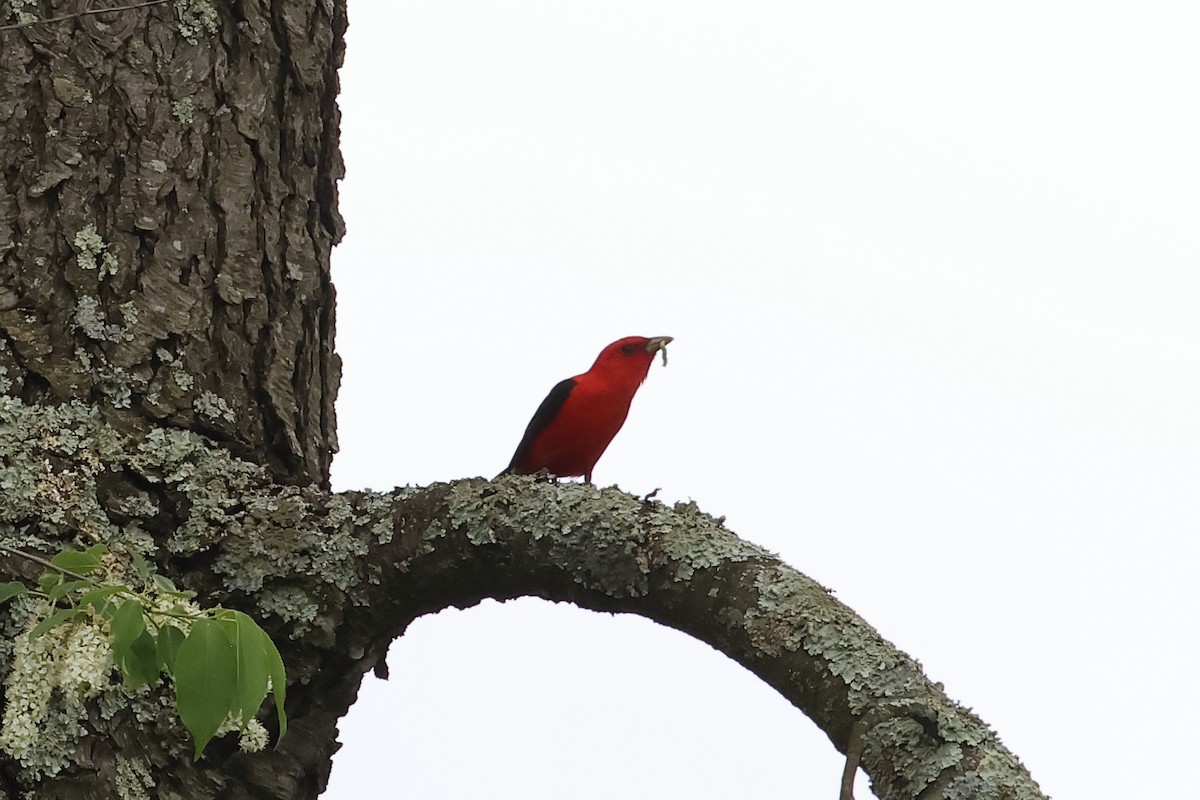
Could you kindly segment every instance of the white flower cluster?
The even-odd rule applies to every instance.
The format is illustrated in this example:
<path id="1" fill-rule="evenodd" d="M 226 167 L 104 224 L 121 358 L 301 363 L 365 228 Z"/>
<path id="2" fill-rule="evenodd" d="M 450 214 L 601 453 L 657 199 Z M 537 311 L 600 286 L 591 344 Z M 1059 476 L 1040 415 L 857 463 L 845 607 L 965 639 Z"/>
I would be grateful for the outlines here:
<path id="1" fill-rule="evenodd" d="M 269 740 L 269 734 L 261 722 L 255 718 L 251 718 L 242 728 L 240 716 L 229 714 L 215 732 L 215 736 L 219 737 L 231 732 L 240 731 L 239 746 L 243 752 L 259 752 L 265 748 Z"/>
<path id="2" fill-rule="evenodd" d="M 65 765 L 68 745 L 86 732 L 80 723 L 84 715 L 83 701 L 108 688 L 113 662 L 107 635 L 98 620 L 86 619 L 57 626 L 33 640 L 27 635 L 44 617 L 49 608 L 40 612 L 31 614 L 26 630 L 14 643 L 13 666 L 6 682 L 7 701 L 0 730 L 0 746 L 23 766 L 49 776 L 55 774 Z"/>
<path id="3" fill-rule="evenodd" d="M 268 732 L 259 720 L 252 718 L 246 725 L 239 738 L 239 746 L 242 751 L 248 753 L 259 752 L 265 749 L 269 739 Z"/>
<path id="4" fill-rule="evenodd" d="M 38 724 L 47 716 L 53 687 L 51 666 L 56 639 L 54 633 L 31 640 L 27 634 L 40 620 L 42 615 L 34 613 L 30 618 L 27 630 L 17 637 L 14 645 L 12 669 L 8 677 L 6 689 L 7 702 L 0 731 L 0 747 L 26 766 L 39 738 Z"/>
<path id="5" fill-rule="evenodd" d="M 108 635 L 97 623 L 90 619 L 59 627 L 58 645 L 55 649 L 54 658 L 57 669 L 57 683 L 64 694 L 82 699 L 91 698 L 110 685 L 110 676 L 114 663 Z"/>

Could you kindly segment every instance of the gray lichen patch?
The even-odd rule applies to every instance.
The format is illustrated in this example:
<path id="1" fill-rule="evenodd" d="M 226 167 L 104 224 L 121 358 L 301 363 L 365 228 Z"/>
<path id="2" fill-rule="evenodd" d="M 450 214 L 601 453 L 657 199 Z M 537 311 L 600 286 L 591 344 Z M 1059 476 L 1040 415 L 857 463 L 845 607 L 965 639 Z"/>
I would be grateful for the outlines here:
<path id="1" fill-rule="evenodd" d="M 191 124 L 194 120 L 195 116 L 194 102 L 191 97 L 186 97 L 171 103 L 172 115 L 181 123 L 187 125 Z"/>
<path id="2" fill-rule="evenodd" d="M 383 523 L 391 523 L 391 502 L 381 495 L 359 495 L 361 507 L 313 489 L 274 485 L 261 467 L 239 460 L 204 438 L 188 431 L 158 428 L 138 437 L 122 433 L 107 425 L 95 410 L 78 402 L 54 406 L 27 405 L 12 397 L 0 397 L 0 540 L 14 546 L 53 550 L 69 543 L 83 547 L 100 541 L 113 550 L 153 556 L 157 546 L 148 529 L 160 528 L 164 512 L 177 520 L 163 542 L 167 551 L 182 556 L 202 553 L 218 543 L 222 546 L 211 568 L 220 576 L 223 591 L 258 595 L 259 607 L 293 625 L 292 635 L 297 636 L 314 626 L 332 634 L 336 624 L 304 590 L 271 581 L 286 576 L 289 581 L 323 585 L 337 598 L 353 591 L 361 583 L 360 562 Z M 31 532 L 27 520 L 38 520 Z"/>
<path id="3" fill-rule="evenodd" d="M 98 233 L 94 225 L 89 223 L 76 234 L 73 242 L 77 255 L 77 263 L 81 269 L 98 271 L 101 280 L 107 276 L 116 276 L 119 266 L 118 260 Z"/>
<path id="4" fill-rule="evenodd" d="M 127 327 L 133 327 L 137 325 L 139 317 L 139 310 L 136 302 L 132 301 L 128 301 L 119 305 L 119 311 Z"/>
<path id="5" fill-rule="evenodd" d="M 900 716 L 884 721 L 871 730 L 866 737 L 869 753 L 889 753 L 890 769 L 905 776 L 908 785 L 922 789 L 929 786 L 945 772 L 961 762 L 963 755 L 963 748 L 957 743 L 945 741 L 932 743 L 920 724 L 913 718 Z M 872 763 L 869 755 L 864 759 L 867 764 Z"/>
<path id="6" fill-rule="evenodd" d="M 27 25 L 32 23 L 39 19 L 39 16 L 35 13 L 38 9 L 39 4 L 38 0 L 9 0 L 8 6 L 11 10 L 12 17 L 17 24 Z"/>
<path id="7" fill-rule="evenodd" d="M 185 431 L 157 429 L 135 440 L 104 423 L 94 408 L 75 402 L 55 406 L 27 405 L 12 397 L 0 397 L 0 522 L 13 526 L 34 518 L 43 537 L 62 537 L 81 545 L 103 542 L 111 549 L 129 549 L 145 553 L 145 530 L 132 523 L 116 525 L 109 518 L 110 511 L 127 520 L 149 520 L 159 514 L 159 502 L 145 491 L 123 481 L 117 495 L 100 489 L 101 476 L 119 476 L 127 470 L 149 483 L 167 485 L 187 500 L 188 515 L 172 538 L 181 550 L 199 548 L 201 536 L 210 537 L 215 527 L 229 523 L 240 494 L 252 481 L 267 482 L 260 468 L 238 460 L 194 434 Z"/>
<path id="8" fill-rule="evenodd" d="M 294 639 L 307 635 L 320 616 L 320 607 L 301 588 L 290 586 L 282 586 L 265 590 L 258 596 L 258 605 L 264 612 L 274 615 L 288 624 L 291 629 L 290 637 Z"/>
<path id="9" fill-rule="evenodd" d="M 216 9 L 211 0 L 175 0 L 174 5 L 177 17 L 178 31 L 190 44 L 197 44 L 201 36 L 215 34 L 218 30 L 219 17 Z"/>
<path id="10" fill-rule="evenodd" d="M 120 325 L 108 323 L 102 306 L 98 298 L 90 295 L 84 295 L 78 299 L 75 307 L 74 322 L 81 332 L 89 338 L 97 341 L 114 342 L 129 341 L 133 338 L 126 328 Z"/>
<path id="11" fill-rule="evenodd" d="M 328 601 L 352 595 L 361 580 L 360 560 L 368 548 L 366 539 L 345 520 L 331 520 L 304 499 L 300 490 L 290 487 L 258 495 L 227 526 L 231 536 L 224 541 L 213 568 L 228 589 L 252 595 L 261 612 L 274 615 L 288 624 L 292 639 L 307 635 L 314 630 L 321 631 L 320 642 L 332 643 L 340 616 L 331 616 L 330 604 L 315 600 L 313 586 L 324 587 L 315 593 Z"/>
<path id="12" fill-rule="evenodd" d="M 753 583 L 758 595 L 757 603 L 743 614 L 740 621 L 753 645 L 770 658 L 786 658 L 788 653 L 806 653 L 833 686 L 831 694 L 843 698 L 855 720 L 876 714 L 879 720 L 867 733 L 863 765 L 873 775 L 888 775 L 899 781 L 893 786 L 875 786 L 884 795 L 914 796 L 936 781 L 943 781 L 976 752 L 992 753 L 997 761 L 976 763 L 974 774 L 988 784 L 982 797 L 1035 797 L 1018 762 L 1005 751 L 989 728 L 948 698 L 923 675 L 919 664 L 880 637 L 878 633 L 849 609 L 828 597 L 827 590 L 811 579 L 778 563 L 760 567 Z M 1021 794 L 1007 794 L 1003 786 L 1023 786 Z M 991 763 L 991 772 L 985 776 L 978 767 Z M 962 785 L 976 785 L 974 777 Z"/>
<path id="13" fill-rule="evenodd" d="M 231 423 L 236 422 L 236 416 L 225 400 L 211 391 L 206 390 L 196 397 L 193 403 L 193 409 L 199 414 L 213 420 L 223 420 Z"/>
<path id="14" fill-rule="evenodd" d="M 862 762 L 863 767 L 877 775 L 894 776 L 890 781 L 876 780 L 873 788 L 890 796 L 914 796 L 928 794 L 938 797 L 962 800 L 1045 800 L 1018 759 L 1008 751 L 990 729 L 956 704 L 944 698 L 939 698 L 937 734 L 932 739 L 915 718 L 896 717 L 876 726 L 866 738 L 867 745 Z M 944 726 L 948 716 L 957 717 L 959 725 L 951 727 Z M 968 730 L 970 734 L 960 739 L 957 735 Z"/>
<path id="15" fill-rule="evenodd" d="M 185 392 L 190 390 L 194 384 L 194 377 L 179 363 L 175 363 L 172 367 L 170 371 L 171 378 L 178 387 Z"/>
<path id="16" fill-rule="evenodd" d="M 119 753 L 116 758 L 116 788 L 119 800 L 151 800 L 151 790 L 155 788 L 155 782 L 152 776 L 148 763 L 141 759 L 127 758 Z"/>
<path id="17" fill-rule="evenodd" d="M 396 534 L 396 525 L 394 515 L 394 509 L 397 503 L 402 503 L 418 491 L 409 487 L 399 487 L 387 495 L 367 490 L 359 495 L 356 503 L 352 506 L 347 502 L 347 511 L 351 514 L 350 521 L 357 526 L 368 526 L 376 544 L 381 545 L 389 544 Z"/>
<path id="18" fill-rule="evenodd" d="M 663 555 L 675 568 L 675 581 L 689 581 L 697 571 L 711 568 L 727 562 L 743 562 L 758 558 L 774 559 L 774 554 L 737 536 L 724 528 L 722 521 L 702 512 L 694 502 L 676 504 L 669 510 L 660 503 L 645 504 L 646 513 L 639 516 L 639 525 L 656 538 Z"/>
<path id="19" fill-rule="evenodd" d="M 640 505 L 635 499 L 615 490 L 599 490 L 590 485 L 550 483 L 525 476 L 512 476 L 489 484 L 466 482 L 453 485 L 447 497 L 449 524 L 464 531 L 471 542 L 478 545 L 489 545 L 511 530 L 528 536 L 544 550 L 551 564 L 571 572 L 575 582 L 613 597 L 639 596 L 647 592 L 649 568 L 643 534 L 636 524 Z"/>
<path id="20" fill-rule="evenodd" d="M 68 535 L 83 544 L 111 541 L 120 534 L 96 500 L 96 479 L 117 440 L 112 431 L 106 431 L 91 409 L 80 404 L 33 408 L 8 395 L 0 398 L 0 490 L 0 522 L 15 527 L 29 520 L 38 520 L 38 530 L 49 536 Z"/>
<path id="21" fill-rule="evenodd" d="M 95 384 L 106 397 L 115 409 L 131 408 L 134 388 L 141 388 L 142 381 L 120 367 L 108 364 L 104 359 L 94 369 Z"/>
<path id="22" fill-rule="evenodd" d="M 843 605 L 829 600 L 827 590 L 808 577 L 781 566 L 768 566 L 760 571 L 755 582 L 758 593 L 758 603 L 744 615 L 744 623 L 751 640 L 768 653 L 802 650 L 824 662 L 831 676 L 845 682 L 852 712 L 860 715 L 882 698 L 921 696 L 930 689 L 918 665 L 880 637 L 876 631 Z"/>
<path id="23" fill-rule="evenodd" d="M 774 558 L 767 550 L 740 539 L 723 527 L 722 521 L 700 511 L 694 503 L 678 503 L 670 508 L 659 502 L 637 498 L 615 489 L 599 489 L 588 484 L 554 483 L 527 476 L 508 476 L 487 484 L 465 482 L 452 486 L 448 495 L 450 525 L 464 530 L 469 541 L 478 545 L 488 545 L 513 532 L 525 534 L 547 549 L 551 562 L 573 571 L 576 582 L 614 597 L 642 596 L 648 589 L 648 576 L 653 567 L 668 570 L 676 581 L 689 581 L 696 572 L 723 564 Z"/>

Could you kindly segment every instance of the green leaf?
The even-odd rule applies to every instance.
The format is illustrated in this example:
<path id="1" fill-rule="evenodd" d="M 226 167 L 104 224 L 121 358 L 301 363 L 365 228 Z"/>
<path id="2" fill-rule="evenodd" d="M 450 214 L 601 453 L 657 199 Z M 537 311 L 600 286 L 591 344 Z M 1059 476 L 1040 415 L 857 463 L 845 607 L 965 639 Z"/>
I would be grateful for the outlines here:
<path id="1" fill-rule="evenodd" d="M 127 668 L 127 662 L 130 656 L 130 649 L 135 641 L 145 632 L 144 610 L 142 605 L 138 600 L 129 599 L 122 603 L 116 610 L 111 619 L 110 626 L 112 640 L 111 645 L 114 661 L 132 681 L 132 676 Z"/>
<path id="2" fill-rule="evenodd" d="M 0 603 L 4 603 L 13 598 L 27 593 L 28 589 L 25 585 L 19 582 L 14 581 L 10 582 L 0 583 Z"/>
<path id="3" fill-rule="evenodd" d="M 269 674 L 266 649 L 263 643 L 263 632 L 254 620 L 242 612 L 232 610 L 227 617 L 236 625 L 237 667 L 237 706 L 243 725 L 256 715 L 267 695 Z"/>
<path id="4" fill-rule="evenodd" d="M 267 667 L 271 682 L 271 688 L 275 703 L 279 727 L 279 741 L 284 736 L 287 730 L 287 719 L 285 708 L 287 681 L 284 663 L 276 646 L 267 633 L 257 626 L 262 638 L 267 660 Z"/>
<path id="5" fill-rule="evenodd" d="M 131 555 L 131 565 L 135 574 L 140 578 L 143 583 L 147 585 L 151 583 L 154 569 L 150 562 L 141 554 L 135 551 Z"/>
<path id="6" fill-rule="evenodd" d="M 101 557 L 108 551 L 103 544 L 96 544 L 85 551 L 71 550 L 63 551 L 51 559 L 51 563 L 62 569 L 85 575 L 101 567 Z"/>
<path id="7" fill-rule="evenodd" d="M 220 614 L 220 619 L 232 621 L 237 627 L 238 663 L 238 705 L 234 710 L 239 713 L 243 724 L 249 721 L 258 711 L 269 690 L 273 693 L 279 725 L 279 738 L 286 734 L 287 720 L 284 705 L 286 697 L 286 673 L 282 659 L 273 641 L 254 619 L 239 611 L 223 610 Z"/>
<path id="8" fill-rule="evenodd" d="M 36 639 L 54 627 L 71 619 L 83 613 L 81 608 L 69 608 L 67 609 L 60 609 L 49 616 L 36 626 L 29 634 L 30 639 Z"/>
<path id="9" fill-rule="evenodd" d="M 91 605 L 107 617 L 111 618 L 113 605 L 110 598 L 116 594 L 132 592 L 129 587 L 118 584 L 108 584 L 92 589 L 86 592 L 78 598 L 77 605 L 82 606 Z"/>
<path id="10" fill-rule="evenodd" d="M 157 657 L 160 664 L 164 666 L 168 673 L 174 675 L 177 656 L 179 649 L 185 638 L 184 632 L 179 628 L 170 624 L 165 624 L 159 628 L 156 641 Z"/>
<path id="11" fill-rule="evenodd" d="M 272 640 L 263 630 L 263 636 L 266 646 L 266 670 L 271 676 L 271 692 L 275 697 L 275 713 L 280 719 L 280 740 L 288 731 L 288 712 L 283 710 L 283 705 L 288 697 L 288 672 L 283 667 L 283 658 Z"/>
<path id="12" fill-rule="evenodd" d="M 237 699 L 235 627 L 227 621 L 200 619 L 195 621 L 178 650 L 174 671 L 177 704 L 181 719 L 195 739 L 195 759 L 199 759 L 204 749 L 226 717 L 232 712 Z"/>
<path id="13" fill-rule="evenodd" d="M 123 670 L 130 688 L 137 688 L 158 679 L 161 669 L 161 663 L 158 657 L 155 637 L 148 631 L 144 630 L 138 638 L 134 640 L 130 646 L 123 665 Z"/>
<path id="14" fill-rule="evenodd" d="M 83 580 L 74 580 L 60 583 L 50 589 L 47 593 L 47 598 L 52 602 L 56 601 L 61 598 L 74 591 L 93 586 L 92 582 Z"/>
<path id="15" fill-rule="evenodd" d="M 154 584 L 162 591 L 169 594 L 177 594 L 179 591 L 171 579 L 165 576 L 155 573 L 151 577 Z"/>
<path id="16" fill-rule="evenodd" d="M 46 571 L 39 577 L 37 582 L 39 591 L 43 593 L 47 593 L 64 581 L 63 575 L 59 572 L 55 571 Z"/>
<path id="17" fill-rule="evenodd" d="M 143 606 L 138 600 L 128 599 L 115 609 L 110 624 L 112 640 L 111 644 L 114 660 L 121 669 L 129 688 L 137 688 L 156 679 L 161 669 L 162 663 L 158 657 L 156 640 L 153 634 L 146 630 Z"/>
<path id="18" fill-rule="evenodd" d="M 179 590 L 170 578 L 155 573 L 151 577 L 154 585 L 164 594 L 185 599 L 191 599 L 196 596 L 196 592 L 189 590 Z"/>

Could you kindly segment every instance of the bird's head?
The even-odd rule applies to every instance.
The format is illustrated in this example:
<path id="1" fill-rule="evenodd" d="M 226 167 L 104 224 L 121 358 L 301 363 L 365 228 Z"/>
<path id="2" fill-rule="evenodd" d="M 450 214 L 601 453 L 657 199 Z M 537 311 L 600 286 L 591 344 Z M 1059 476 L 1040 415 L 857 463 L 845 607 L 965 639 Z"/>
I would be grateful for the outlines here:
<path id="1" fill-rule="evenodd" d="M 601 371 L 606 373 L 636 376 L 639 382 L 644 379 L 657 353 L 662 351 L 664 367 L 666 363 L 666 345 L 674 340 L 671 336 L 649 337 L 632 336 L 620 339 L 606 346 L 601 352 L 592 368 L 593 371 Z"/>

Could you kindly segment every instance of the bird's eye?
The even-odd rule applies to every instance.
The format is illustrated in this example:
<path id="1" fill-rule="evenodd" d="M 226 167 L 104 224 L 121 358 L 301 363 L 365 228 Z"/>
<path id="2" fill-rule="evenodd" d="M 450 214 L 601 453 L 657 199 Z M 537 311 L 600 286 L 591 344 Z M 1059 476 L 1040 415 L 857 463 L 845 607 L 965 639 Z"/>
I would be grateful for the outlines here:
<path id="1" fill-rule="evenodd" d="M 633 355 L 637 349 L 637 345 L 632 343 L 628 343 L 621 347 L 621 352 L 625 355 Z"/>

